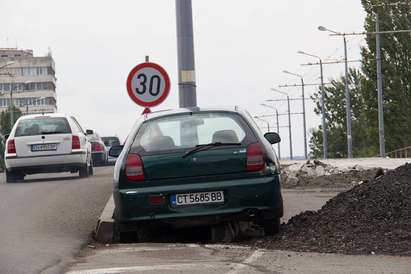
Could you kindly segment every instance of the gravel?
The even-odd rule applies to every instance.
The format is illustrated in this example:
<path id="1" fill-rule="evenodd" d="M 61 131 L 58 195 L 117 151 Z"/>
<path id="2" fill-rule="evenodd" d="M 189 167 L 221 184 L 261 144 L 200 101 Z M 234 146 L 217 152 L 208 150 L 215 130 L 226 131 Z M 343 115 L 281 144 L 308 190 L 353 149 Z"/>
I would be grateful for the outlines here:
<path id="1" fill-rule="evenodd" d="M 282 187 L 285 188 L 342 188 L 348 189 L 356 185 L 372 180 L 380 175 L 384 174 L 384 170 L 380 168 L 364 168 L 358 165 L 347 168 L 339 168 L 322 162 L 317 160 L 308 161 L 296 170 L 290 170 L 287 166 L 283 168 L 281 177 Z"/>
<path id="2" fill-rule="evenodd" d="M 291 218 L 287 224 L 283 224 L 281 233 L 273 237 L 268 237 L 258 240 L 253 243 L 256 247 L 271 249 L 287 249 L 298 251 L 326 252 L 352 254 L 386 254 L 411 256 L 411 164 L 406 164 L 372 180 L 366 181 L 332 198 L 319 211 L 307 211 Z"/>

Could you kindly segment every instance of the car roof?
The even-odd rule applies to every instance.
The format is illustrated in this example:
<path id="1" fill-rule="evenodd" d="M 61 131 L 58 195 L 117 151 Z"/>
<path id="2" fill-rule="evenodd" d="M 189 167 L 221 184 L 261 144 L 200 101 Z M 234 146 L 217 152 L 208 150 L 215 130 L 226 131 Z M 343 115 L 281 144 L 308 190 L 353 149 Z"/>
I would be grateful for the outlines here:
<path id="1" fill-rule="evenodd" d="M 145 120 L 149 120 L 165 116 L 175 115 L 177 114 L 194 113 L 192 114 L 203 112 L 232 112 L 236 113 L 245 114 L 246 111 L 236 106 L 234 107 L 225 107 L 205 108 L 199 107 L 183 108 L 164 110 L 157 111 L 145 114 L 144 113 L 144 118 Z"/>
<path id="2" fill-rule="evenodd" d="M 38 114 L 24 115 L 19 118 L 19 120 L 23 120 L 36 118 L 43 117 L 53 117 L 68 118 L 69 116 L 69 115 L 58 113 L 45 113 L 43 114 Z"/>

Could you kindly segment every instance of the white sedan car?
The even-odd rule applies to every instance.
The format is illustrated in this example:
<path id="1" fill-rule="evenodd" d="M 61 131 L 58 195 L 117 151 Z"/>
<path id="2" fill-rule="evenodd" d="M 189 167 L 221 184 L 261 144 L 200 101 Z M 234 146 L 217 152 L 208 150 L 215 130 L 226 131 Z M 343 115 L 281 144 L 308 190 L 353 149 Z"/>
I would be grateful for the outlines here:
<path id="1" fill-rule="evenodd" d="M 92 134 L 92 131 L 85 132 L 74 117 L 61 114 L 38 114 L 30 115 L 20 117 L 16 122 L 6 142 L 5 152 L 6 178 L 7 182 L 23 181 L 25 175 L 29 174 L 55 172 L 79 172 L 80 177 L 87 177 L 93 174 L 93 166 L 91 156 L 91 144 L 87 137 L 87 133 Z"/>

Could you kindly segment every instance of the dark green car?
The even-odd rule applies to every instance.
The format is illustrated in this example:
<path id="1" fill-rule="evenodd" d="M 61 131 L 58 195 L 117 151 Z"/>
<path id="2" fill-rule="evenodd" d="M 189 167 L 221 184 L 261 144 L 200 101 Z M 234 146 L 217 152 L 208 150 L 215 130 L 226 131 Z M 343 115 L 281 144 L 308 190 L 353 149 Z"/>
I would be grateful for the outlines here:
<path id="1" fill-rule="evenodd" d="M 119 156 L 115 166 L 114 175 L 115 186 L 114 191 L 115 208 L 114 217 L 120 228 L 150 225 L 192 226 L 246 220 L 252 220 L 264 227 L 266 234 L 278 232 L 281 218 L 283 214 L 283 205 L 280 187 L 279 164 L 271 144 L 281 141 L 277 133 L 266 133 L 264 137 L 248 113 L 237 108 L 229 109 L 206 109 L 194 108 L 157 112 L 144 115 L 136 122 L 123 147 L 111 147 L 110 156 Z"/>

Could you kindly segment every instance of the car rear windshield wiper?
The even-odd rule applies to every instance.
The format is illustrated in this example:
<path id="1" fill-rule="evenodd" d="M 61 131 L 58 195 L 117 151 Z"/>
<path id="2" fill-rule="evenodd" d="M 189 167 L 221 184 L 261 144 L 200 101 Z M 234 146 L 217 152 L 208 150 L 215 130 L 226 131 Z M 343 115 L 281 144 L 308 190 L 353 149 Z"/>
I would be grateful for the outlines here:
<path id="1" fill-rule="evenodd" d="M 242 144 L 240 143 L 235 143 L 213 142 L 215 143 L 203 144 L 197 145 L 197 146 L 187 151 L 187 152 L 181 157 L 184 158 L 188 156 L 197 152 L 206 150 L 210 149 L 214 147 L 225 146 L 239 146 Z"/>

